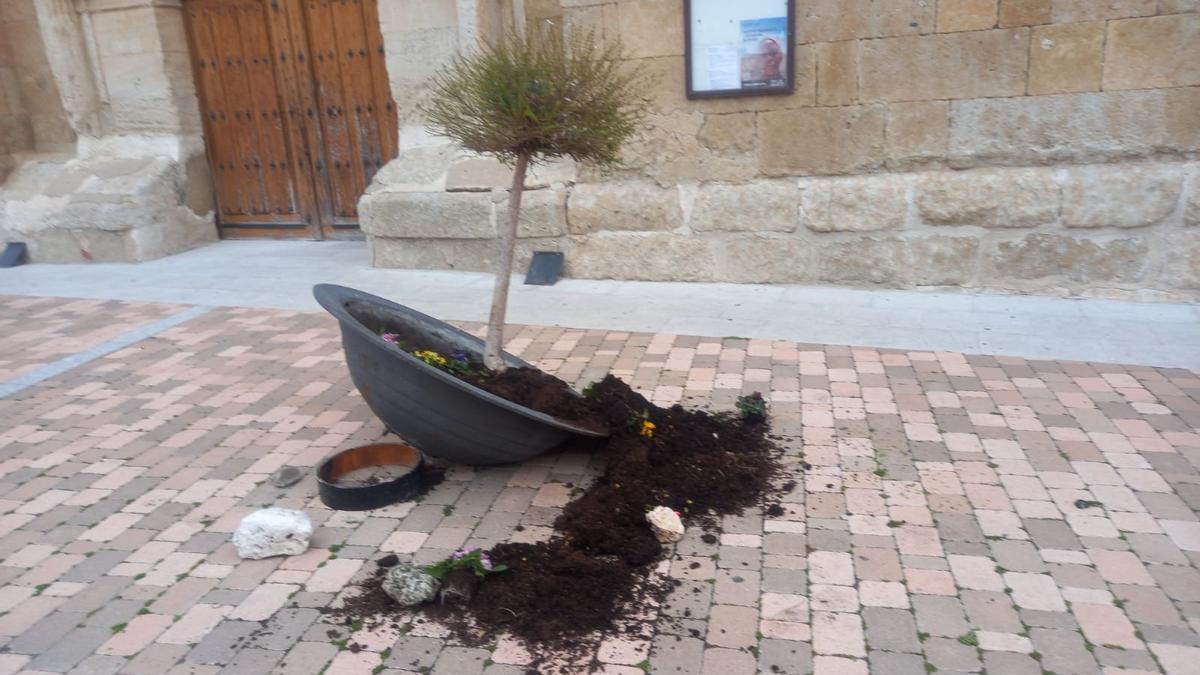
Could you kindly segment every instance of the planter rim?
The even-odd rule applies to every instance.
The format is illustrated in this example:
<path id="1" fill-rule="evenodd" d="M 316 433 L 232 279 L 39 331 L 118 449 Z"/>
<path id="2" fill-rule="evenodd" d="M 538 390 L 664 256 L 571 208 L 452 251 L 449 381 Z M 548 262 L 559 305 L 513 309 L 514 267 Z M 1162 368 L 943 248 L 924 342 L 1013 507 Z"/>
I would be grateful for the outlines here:
<path id="1" fill-rule="evenodd" d="M 346 302 L 355 301 L 379 305 L 389 310 L 429 324 L 456 332 L 478 347 L 481 353 L 484 345 L 483 340 L 447 323 L 411 308 L 359 290 L 334 284 L 318 284 L 313 287 L 313 294 L 318 303 L 342 324 L 378 345 L 393 352 L 410 364 L 417 366 L 443 383 L 468 393 L 516 414 L 577 435 L 598 438 L 607 437 L 607 434 L 580 427 L 563 420 L 518 404 L 468 383 L 411 355 L 408 351 L 396 347 L 368 329 L 346 309 Z M 504 351 L 501 355 L 510 366 L 532 368 L 532 365 Z"/>
<path id="2" fill-rule="evenodd" d="M 333 510 L 356 511 L 372 510 L 410 499 L 421 488 L 421 471 L 424 461 L 422 453 L 412 445 L 405 443 L 390 443 L 385 442 L 363 445 L 339 451 L 325 458 L 318 466 L 316 473 L 319 497 L 324 504 Z M 411 454 L 414 461 L 408 472 L 388 481 L 367 485 L 341 485 L 336 481 L 342 474 L 334 475 L 340 463 L 364 454 L 369 461 L 380 455 L 387 455 L 389 450 L 402 454 Z M 366 464 L 368 466 L 406 466 L 398 463 L 379 462 Z"/>

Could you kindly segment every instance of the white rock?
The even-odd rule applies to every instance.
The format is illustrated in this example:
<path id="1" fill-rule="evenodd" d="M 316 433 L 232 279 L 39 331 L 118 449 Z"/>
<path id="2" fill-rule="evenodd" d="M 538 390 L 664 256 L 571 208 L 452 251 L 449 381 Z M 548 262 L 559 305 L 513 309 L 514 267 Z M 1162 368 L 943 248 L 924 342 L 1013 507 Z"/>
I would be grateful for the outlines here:
<path id="1" fill-rule="evenodd" d="M 678 514 L 667 506 L 660 506 L 653 509 L 646 514 L 646 518 L 659 542 L 664 544 L 678 542 L 684 536 L 684 527 Z"/>
<path id="2" fill-rule="evenodd" d="M 436 596 L 441 584 L 437 579 L 416 565 L 402 562 L 389 569 L 382 583 L 383 591 L 402 606 L 413 606 L 432 601 Z"/>
<path id="3" fill-rule="evenodd" d="M 272 507 L 253 512 L 244 517 L 233 535 L 232 540 L 240 557 L 244 559 L 258 559 L 281 555 L 298 555 L 307 550 L 313 531 L 311 520 L 303 511 Z"/>

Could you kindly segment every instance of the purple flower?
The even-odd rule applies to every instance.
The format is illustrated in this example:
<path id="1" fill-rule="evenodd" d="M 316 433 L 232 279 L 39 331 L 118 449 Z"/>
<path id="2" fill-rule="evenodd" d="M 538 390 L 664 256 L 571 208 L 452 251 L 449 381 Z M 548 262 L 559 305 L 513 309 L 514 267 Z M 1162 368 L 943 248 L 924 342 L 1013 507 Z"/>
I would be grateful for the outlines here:
<path id="1" fill-rule="evenodd" d="M 384 341 L 395 344 L 399 335 L 395 333 L 383 333 L 381 336 Z"/>
<path id="2" fill-rule="evenodd" d="M 457 559 L 461 559 L 469 555 L 477 549 L 473 545 L 472 547 L 468 547 L 455 552 L 452 557 L 457 560 Z"/>
<path id="3" fill-rule="evenodd" d="M 489 557 L 485 554 L 481 554 L 481 564 L 484 570 L 491 571 L 493 568 L 493 564 Z"/>
<path id="4" fill-rule="evenodd" d="M 451 358 L 459 361 L 466 362 L 468 361 L 468 357 L 465 351 L 461 350 L 456 350 L 451 353 Z"/>

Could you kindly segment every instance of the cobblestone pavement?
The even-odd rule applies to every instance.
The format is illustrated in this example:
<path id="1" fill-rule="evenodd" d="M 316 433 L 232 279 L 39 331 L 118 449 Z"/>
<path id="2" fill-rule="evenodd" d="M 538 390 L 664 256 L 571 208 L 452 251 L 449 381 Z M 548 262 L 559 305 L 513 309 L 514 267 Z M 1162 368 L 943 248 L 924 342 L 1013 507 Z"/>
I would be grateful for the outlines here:
<path id="1" fill-rule="evenodd" d="M 179 311 L 182 307 L 171 305 L 115 301 L 83 300 L 33 297 L 3 299 L 4 314 L 0 319 L 0 382 L 26 373 L 55 360 L 80 352 L 139 327 Z"/>
<path id="2" fill-rule="evenodd" d="M 790 467 L 811 464 L 794 489 L 780 494 L 786 514 L 775 520 L 756 512 L 725 519 L 718 543 L 706 544 L 691 530 L 670 565 L 683 584 L 654 617 L 658 635 L 646 643 L 603 637 L 588 668 L 610 673 L 927 673 L 1197 673 L 1200 653 L 1200 377 L 1194 371 L 809 345 L 753 340 L 526 327 L 513 330 L 510 350 L 580 386 L 611 370 L 659 402 L 731 407 L 736 395 L 759 389 L 770 397 L 775 430 L 785 438 Z M 562 483 L 584 480 L 599 469 L 596 458 L 575 454 L 546 456 L 519 466 L 455 470 L 425 500 L 365 513 L 334 513 L 317 501 L 313 478 L 280 490 L 263 481 L 280 466 L 312 467 L 330 452 L 383 435 L 347 378 L 335 323 L 323 314 L 220 308 L 0 401 L 0 673 L 360 673 L 517 674 L 529 656 L 510 639 L 486 650 L 449 643 L 437 626 L 418 625 L 404 635 L 348 630 L 323 623 L 319 608 L 335 603 L 384 551 L 429 562 L 462 545 L 542 538 L 568 497 Z M 55 301 L 1 298 L 0 383 L 34 363 L 183 308 L 67 301 L 70 314 L 55 309 Z M 301 556 L 242 562 L 227 540 L 243 514 L 268 504 L 305 509 L 318 527 L 311 550 Z M 339 649 L 347 636 L 365 651 Z"/>

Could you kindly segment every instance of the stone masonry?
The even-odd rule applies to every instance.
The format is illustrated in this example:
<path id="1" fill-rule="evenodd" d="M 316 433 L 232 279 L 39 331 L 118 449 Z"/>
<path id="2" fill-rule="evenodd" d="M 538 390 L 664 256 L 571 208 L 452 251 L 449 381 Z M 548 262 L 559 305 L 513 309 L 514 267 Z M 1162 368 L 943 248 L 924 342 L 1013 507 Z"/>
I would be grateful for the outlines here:
<path id="1" fill-rule="evenodd" d="M 904 287 L 951 287 L 1037 293 L 1191 300 L 1200 295 L 1200 2 L 1183 1 L 985 0 L 797 0 L 796 92 L 790 96 L 688 101 L 684 96 L 681 4 L 644 0 L 565 0 L 526 4 L 529 21 L 549 19 L 568 30 L 591 29 L 622 39 L 632 59 L 658 77 L 648 129 L 627 148 L 624 168 L 607 175 L 568 165 L 544 167 L 530 179 L 517 262 L 522 265 L 534 249 L 565 251 L 569 276 L 588 278 L 818 283 Z M 467 154 L 428 135 L 417 112 L 403 120 L 401 155 L 379 174 L 359 206 L 375 266 L 490 270 L 508 177 L 504 166 Z"/>
<path id="2" fill-rule="evenodd" d="M 212 195 L 179 0 L 5 0 L 0 3 L 0 242 L 25 241 L 33 262 L 118 261 L 143 260 L 177 252 L 215 238 Z"/>

